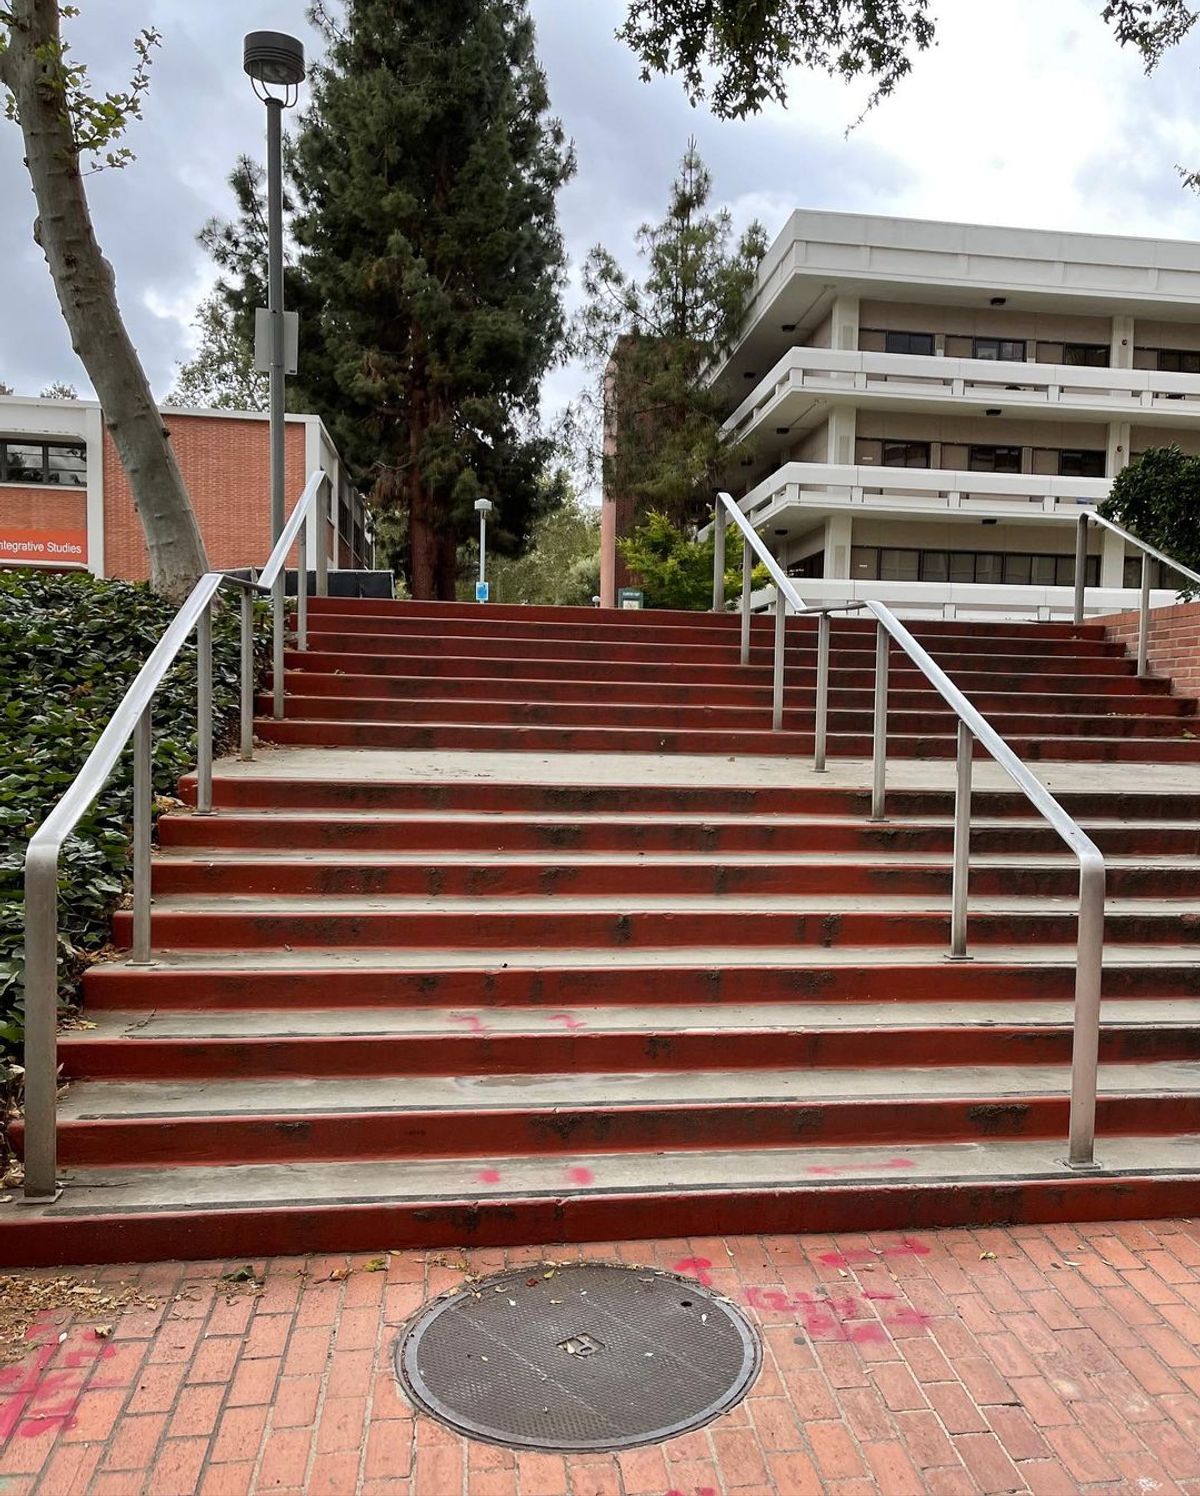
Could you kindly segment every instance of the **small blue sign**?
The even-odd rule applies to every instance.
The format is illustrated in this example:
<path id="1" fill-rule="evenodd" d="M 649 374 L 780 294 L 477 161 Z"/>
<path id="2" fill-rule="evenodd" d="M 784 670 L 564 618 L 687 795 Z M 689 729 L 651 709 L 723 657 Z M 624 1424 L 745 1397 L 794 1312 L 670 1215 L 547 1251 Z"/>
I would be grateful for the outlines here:
<path id="1" fill-rule="evenodd" d="M 485 603 L 489 601 L 490 585 L 487 581 L 477 581 L 475 588 L 475 599 L 477 603 Z"/>

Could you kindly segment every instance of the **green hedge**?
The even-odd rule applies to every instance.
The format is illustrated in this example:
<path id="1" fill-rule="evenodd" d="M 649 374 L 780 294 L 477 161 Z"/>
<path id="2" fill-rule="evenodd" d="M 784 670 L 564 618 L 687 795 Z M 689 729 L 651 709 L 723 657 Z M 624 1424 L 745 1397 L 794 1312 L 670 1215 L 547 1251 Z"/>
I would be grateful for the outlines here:
<path id="1" fill-rule="evenodd" d="M 177 610 L 143 585 L 95 579 L 85 574 L 0 571 L 0 1043 L 10 1048 L 21 1040 L 23 1021 L 23 860 L 28 839 L 71 783 L 119 701 Z M 111 912 L 126 889 L 132 793 L 132 752 L 128 748 L 107 786 L 64 846 L 60 864 L 60 999 L 70 1002 L 86 960 L 107 943 Z M 185 648 L 156 698 L 153 770 L 156 795 L 174 796 L 180 776 L 195 766 L 196 656 L 193 640 Z M 239 635 L 237 606 L 223 605 L 214 627 L 214 685 L 218 745 L 233 731 L 238 698 Z"/>

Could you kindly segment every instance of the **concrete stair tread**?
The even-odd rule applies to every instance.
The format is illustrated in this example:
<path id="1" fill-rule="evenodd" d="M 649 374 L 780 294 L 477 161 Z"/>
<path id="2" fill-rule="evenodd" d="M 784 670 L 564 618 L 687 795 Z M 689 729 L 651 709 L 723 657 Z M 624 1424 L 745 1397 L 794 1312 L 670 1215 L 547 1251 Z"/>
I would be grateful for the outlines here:
<path id="1" fill-rule="evenodd" d="M 363 949 L 311 946 L 293 949 L 155 948 L 151 965 L 135 966 L 124 953 L 112 952 L 89 970 L 102 978 L 105 972 L 290 971 L 399 971 L 456 970 L 490 972 L 500 968 L 536 971 L 576 967 L 649 968 L 666 981 L 672 971 L 773 968 L 819 973 L 834 965 L 861 969 L 868 975 L 872 967 L 943 967 L 947 962 L 945 946 L 833 947 L 816 950 L 793 946 L 646 946 L 634 948 L 572 947 L 491 950 L 406 947 Z M 996 944 L 986 947 L 986 957 L 975 958 L 970 969 L 976 973 L 1012 964 L 1057 965 L 1073 969 L 1077 958 L 1074 943 Z M 1107 971 L 1137 966 L 1195 968 L 1196 952 L 1184 948 L 1131 944 L 1109 945 L 1105 962 Z"/>
<path id="2" fill-rule="evenodd" d="M 514 1109 L 614 1110 L 635 1105 L 684 1106 L 710 1104 L 744 1107 L 784 1103 L 807 1105 L 836 1102 L 1015 1099 L 1065 1095 L 1071 1083 L 1068 1065 L 972 1065 L 866 1069 L 722 1070 L 502 1075 L 208 1079 L 185 1082 L 85 1081 L 70 1085 L 59 1107 L 63 1122 L 123 1119 L 298 1117 L 371 1113 L 450 1112 L 497 1112 Z M 1100 1065 L 1098 1090 L 1102 1096 L 1178 1095 L 1200 1105 L 1200 1061 L 1173 1060 Z"/>
<path id="3" fill-rule="evenodd" d="M 494 850 L 446 851 L 441 848 L 415 851 L 321 848 L 295 849 L 208 847 L 192 844 L 157 850 L 154 861 L 171 864 L 236 866 L 248 863 L 286 866 L 318 864 L 342 867 L 411 866 L 433 869 L 441 866 L 502 868 L 515 866 L 584 868 L 600 866 L 633 867 L 758 867 L 951 868 L 950 852 L 914 852 L 881 848 L 870 853 L 763 851 L 758 852 L 690 851 L 573 851 L 554 852 Z M 1078 866 L 1078 860 L 1067 850 L 1061 855 L 1014 852 L 972 853 L 971 869 L 1040 869 Z M 1106 865 L 1117 867 L 1200 868 L 1200 855 L 1112 853 L 1105 855 Z"/>
<path id="4" fill-rule="evenodd" d="M 878 1187 L 943 1182 L 992 1186 L 1025 1180 L 1070 1178 L 1060 1140 L 994 1140 L 978 1142 L 898 1144 L 892 1148 L 848 1146 L 520 1156 L 383 1160 L 140 1168 L 71 1169 L 68 1188 L 52 1205 L 20 1209 L 19 1215 L 67 1219 L 93 1214 L 209 1210 L 252 1211 L 272 1206 L 325 1204 L 335 1206 L 370 1201 L 399 1205 L 406 1202 L 598 1195 L 614 1193 L 671 1194 L 755 1189 L 817 1191 L 839 1186 Z M 1103 1138 L 1098 1154 L 1102 1172 L 1114 1176 L 1180 1175 L 1200 1177 L 1200 1133 L 1167 1136 Z"/>
<path id="5" fill-rule="evenodd" d="M 978 1002 L 861 1002 L 817 1003 L 627 1004 L 603 1006 L 438 1008 L 404 1007 L 213 1011 L 158 1009 L 150 1012 L 112 1010 L 95 1012 L 85 1029 L 66 1028 L 59 1039 L 68 1049 L 73 1039 L 96 1040 L 201 1038 L 252 1039 L 413 1035 L 461 1038 L 465 1035 L 562 1036 L 564 1032 L 666 1034 L 754 1031 L 785 1034 L 855 1030 L 898 1032 L 913 1029 L 1061 1028 L 1071 1025 L 1074 1007 L 1070 1002 L 1029 1000 L 999 1003 L 982 999 Z M 1200 999 L 1106 1000 L 1101 1016 L 1104 1027 L 1200 1028 Z"/>
<path id="6" fill-rule="evenodd" d="M 212 915 L 221 913 L 324 915 L 441 913 L 446 914 L 632 914 L 629 896 L 556 894 L 548 896 L 421 897 L 401 895 L 175 894 L 153 898 L 155 912 Z M 732 918 L 740 914 L 904 913 L 912 915 L 949 913 L 951 899 L 947 896 L 855 894 L 787 895 L 638 895 L 635 900 L 637 914 L 706 913 Z M 970 910 L 973 914 L 1033 914 L 1071 910 L 1078 902 L 1074 895 L 1000 896 L 971 897 Z M 1189 895 L 1176 898 L 1108 898 L 1105 911 L 1110 914 L 1178 913 L 1195 908 L 1195 897 Z"/>

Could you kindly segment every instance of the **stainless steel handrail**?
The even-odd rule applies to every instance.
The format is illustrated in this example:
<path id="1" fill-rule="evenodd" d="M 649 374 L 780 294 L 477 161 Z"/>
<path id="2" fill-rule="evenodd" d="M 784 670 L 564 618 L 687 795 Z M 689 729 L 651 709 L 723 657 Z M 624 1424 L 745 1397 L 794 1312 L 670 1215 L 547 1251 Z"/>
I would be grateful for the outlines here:
<path id="1" fill-rule="evenodd" d="M 132 737 L 134 748 L 132 865 L 133 884 L 131 964 L 148 964 L 151 956 L 152 707 L 155 694 L 192 632 L 197 638 L 197 814 L 211 814 L 213 701 L 212 609 L 223 585 L 241 590 L 240 705 L 240 743 L 242 758 L 253 756 L 253 594 L 270 589 L 281 598 L 284 562 L 300 531 L 298 618 L 306 612 L 306 533 L 318 521 L 317 501 L 327 479 L 320 470 L 310 478 L 272 552 L 261 580 L 215 571 L 206 573 L 193 588 L 126 692 L 74 780 L 28 843 L 24 868 L 25 1017 L 25 1199 L 39 1200 L 54 1196 L 57 1186 L 58 863 L 64 842 L 105 785 Z M 319 590 L 326 580 L 324 535 L 317 536 Z M 282 635 L 283 607 L 276 610 L 276 631 Z M 281 681 L 283 652 L 279 650 L 275 681 Z M 298 621 L 298 648 L 308 647 Z"/>
<path id="2" fill-rule="evenodd" d="M 1092 510 L 1080 514 L 1077 525 L 1074 596 L 1074 622 L 1078 625 L 1084 621 L 1086 598 L 1087 527 L 1089 523 L 1099 524 L 1142 552 L 1139 605 L 1139 626 L 1137 660 L 1138 677 L 1148 676 L 1150 593 L 1150 560 L 1154 559 L 1199 585 L 1200 574 L 1169 556 L 1112 521 Z"/>
<path id="3" fill-rule="evenodd" d="M 1106 874 L 1104 859 L 1098 848 L 885 604 L 869 600 L 862 604 L 876 619 L 876 660 L 873 723 L 871 820 L 886 819 L 888 668 L 891 643 L 898 645 L 958 717 L 951 905 L 950 958 L 966 960 L 973 744 L 978 742 L 1078 858 L 1080 871 L 1068 1160 L 1072 1168 L 1089 1169 L 1095 1166 L 1095 1129 Z M 828 719 L 829 667 L 829 611 L 823 610 L 819 622 L 814 769 L 825 768 L 825 724 Z M 715 517 L 714 610 L 718 605 L 717 576 L 723 580 L 723 513 L 734 517 L 744 534 L 753 527 L 728 493 L 719 493 Z M 760 541 L 754 548 L 771 576 L 779 598 L 795 594 L 781 568 Z M 777 625 L 776 674 L 781 676 L 784 653 L 781 627 Z M 744 571 L 743 618 L 747 605 L 749 574 Z"/>

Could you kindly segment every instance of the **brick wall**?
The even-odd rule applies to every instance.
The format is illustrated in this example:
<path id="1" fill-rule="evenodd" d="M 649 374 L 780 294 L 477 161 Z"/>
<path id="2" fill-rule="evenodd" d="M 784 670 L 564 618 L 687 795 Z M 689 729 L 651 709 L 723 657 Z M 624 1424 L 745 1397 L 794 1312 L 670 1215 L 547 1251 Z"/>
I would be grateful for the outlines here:
<path id="1" fill-rule="evenodd" d="M 0 489 L 0 537 L 69 539 L 82 545 L 82 553 L 77 561 L 58 557 L 57 565 L 86 565 L 87 498 L 85 489 L 49 485 L 25 487 L 5 484 Z M 27 556 L 0 547 L 0 564 L 17 564 Z M 55 564 L 55 560 L 35 557 L 39 564 Z"/>
<path id="2" fill-rule="evenodd" d="M 219 570 L 262 565 L 270 551 L 269 488 L 269 434 L 266 420 L 169 415 L 165 421 L 205 542 L 210 566 Z M 105 574 L 139 581 L 148 578 L 148 560 L 143 535 L 126 478 L 108 432 L 104 433 Z M 288 513 L 299 496 L 305 480 L 305 427 L 300 423 L 288 423 L 285 436 L 285 497 Z"/>
<path id="3" fill-rule="evenodd" d="M 1151 610 L 1148 656 L 1149 667 L 1154 674 L 1170 677 L 1177 695 L 1200 699 L 1200 602 Z M 1103 618 L 1107 636 L 1123 643 L 1135 656 L 1138 647 L 1139 615 L 1136 610 Z"/>

